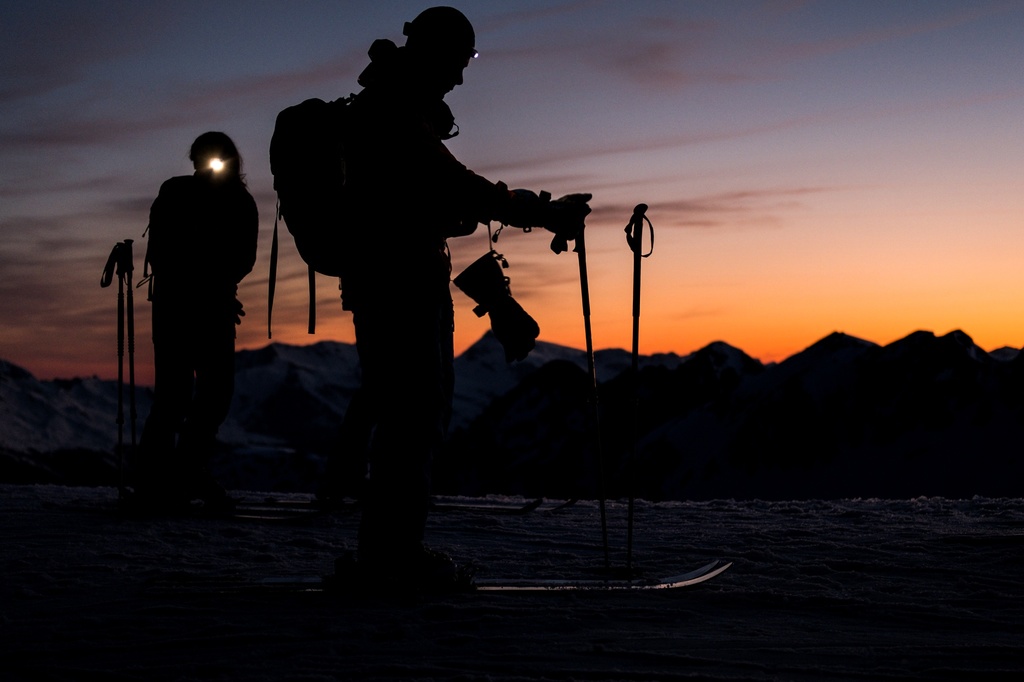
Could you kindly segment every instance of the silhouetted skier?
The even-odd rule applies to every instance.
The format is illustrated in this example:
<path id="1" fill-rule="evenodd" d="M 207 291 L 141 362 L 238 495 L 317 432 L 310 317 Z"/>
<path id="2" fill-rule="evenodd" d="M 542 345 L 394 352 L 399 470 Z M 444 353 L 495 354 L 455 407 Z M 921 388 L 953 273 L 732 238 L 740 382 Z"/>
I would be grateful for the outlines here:
<path id="1" fill-rule="evenodd" d="M 256 256 L 258 220 L 257 206 L 246 188 L 241 169 L 242 161 L 234 142 L 222 132 L 206 132 L 195 140 L 189 153 L 195 169 L 194 175 L 174 177 L 163 183 L 150 211 L 146 262 L 151 271 L 150 292 L 155 368 L 155 394 L 152 408 L 143 430 L 133 498 L 139 505 L 172 508 L 200 498 L 211 508 L 230 506 L 230 501 L 206 468 L 215 446 L 215 434 L 227 415 L 234 388 L 235 327 L 244 313 L 237 295 L 237 284 L 252 270 Z"/>
<path id="2" fill-rule="evenodd" d="M 446 238 L 471 234 L 479 223 L 494 220 L 519 227 L 544 226 L 557 233 L 563 244 L 583 227 L 589 195 L 578 195 L 575 202 L 544 202 L 531 192 L 510 192 L 504 184 L 491 182 L 464 167 L 442 143 L 453 135 L 454 119 L 443 97 L 463 81 L 463 71 L 476 55 L 474 28 L 462 13 L 446 6 L 427 9 L 405 26 L 406 46 L 399 47 L 387 40 L 375 41 L 369 52 L 372 61 L 358 78 L 363 89 L 351 105 L 352 117 L 345 142 L 347 231 L 342 279 L 344 308 L 352 311 L 362 374 L 359 409 L 373 422 L 369 450 L 369 476 L 360 529 L 357 566 L 362 576 L 388 584 L 396 577 L 455 573 L 451 560 L 425 548 L 422 543 L 428 510 L 432 456 L 443 444 L 452 410 L 453 376 L 453 304 L 449 288 L 451 269 Z M 487 276 L 470 294 L 485 308 L 510 360 L 523 358 L 532 348 L 539 331 L 535 323 L 510 296 L 497 263 L 499 276 L 491 282 Z"/>

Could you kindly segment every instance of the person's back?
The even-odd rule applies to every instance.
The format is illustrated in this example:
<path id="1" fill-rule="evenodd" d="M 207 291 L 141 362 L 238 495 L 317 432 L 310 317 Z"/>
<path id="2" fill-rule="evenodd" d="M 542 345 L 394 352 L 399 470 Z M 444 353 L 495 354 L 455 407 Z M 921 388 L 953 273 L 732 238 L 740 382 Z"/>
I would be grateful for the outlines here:
<path id="1" fill-rule="evenodd" d="M 177 176 L 164 182 L 151 209 L 147 258 L 154 276 L 154 299 L 172 298 L 185 299 L 199 306 L 234 295 L 236 285 L 253 267 L 256 255 L 253 229 L 257 214 L 255 202 L 243 184 L 238 180 L 217 181 L 205 174 L 198 173 L 190 176 Z"/>
<path id="2" fill-rule="evenodd" d="M 351 106 L 351 115 L 346 142 L 346 183 L 348 258 L 343 278 L 346 307 L 357 306 L 363 296 L 409 295 L 409 283 L 416 283 L 418 292 L 425 286 L 437 295 L 447 291 L 449 264 L 444 252 L 446 238 L 471 232 L 480 220 L 486 220 L 499 202 L 506 199 L 507 191 L 470 171 L 449 152 L 442 141 L 448 138 L 454 122 L 439 88 L 426 87 L 416 55 L 387 41 L 377 41 L 370 51 L 372 62 L 358 80 L 364 87 Z"/>

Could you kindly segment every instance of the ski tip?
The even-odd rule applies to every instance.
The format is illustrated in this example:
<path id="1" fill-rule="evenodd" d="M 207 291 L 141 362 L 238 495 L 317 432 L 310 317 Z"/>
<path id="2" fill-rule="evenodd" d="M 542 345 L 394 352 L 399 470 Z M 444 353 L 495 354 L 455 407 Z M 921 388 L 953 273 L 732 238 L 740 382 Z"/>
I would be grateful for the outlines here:
<path id="1" fill-rule="evenodd" d="M 718 576 L 732 566 L 732 561 L 714 560 L 702 566 L 688 572 L 657 579 L 623 578 L 615 579 L 562 578 L 554 579 L 482 579 L 474 581 L 473 588 L 480 592 L 546 592 L 569 591 L 639 591 L 675 589 L 699 584 Z"/>

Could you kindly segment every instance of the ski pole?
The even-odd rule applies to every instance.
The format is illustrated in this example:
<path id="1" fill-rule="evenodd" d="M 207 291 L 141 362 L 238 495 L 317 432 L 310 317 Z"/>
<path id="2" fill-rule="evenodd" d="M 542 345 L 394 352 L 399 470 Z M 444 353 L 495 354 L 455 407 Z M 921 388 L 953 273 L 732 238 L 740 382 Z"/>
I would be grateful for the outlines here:
<path id="1" fill-rule="evenodd" d="M 590 409 L 597 465 L 599 502 L 605 569 L 610 569 L 604 466 L 601 442 L 598 397 L 598 386 L 591 325 L 591 311 L 589 285 L 587 267 L 584 229 L 580 230 L 575 240 L 574 250 L 578 256 L 588 369 L 590 379 L 588 401 Z"/>
<path id="2" fill-rule="evenodd" d="M 134 347 L 134 312 L 131 276 L 133 269 L 132 240 L 124 240 L 113 247 L 102 273 L 100 284 L 102 288 L 109 287 L 116 273 L 118 280 L 117 316 L 118 397 L 118 402 L 116 422 L 118 426 L 117 451 L 118 461 L 118 487 L 120 496 L 124 496 L 124 363 L 126 330 L 128 339 L 129 387 L 131 431 L 131 440 L 133 452 L 136 446 L 136 431 L 137 417 L 135 396 Z"/>
<path id="3" fill-rule="evenodd" d="M 632 574 L 632 557 L 635 499 L 633 481 L 633 467 L 637 452 L 639 433 L 639 339 L 641 272 L 642 259 L 650 256 L 653 251 L 654 234 L 651 222 L 646 217 L 647 205 L 641 203 L 636 206 L 630 220 L 625 229 L 627 243 L 633 254 L 632 351 L 632 377 L 633 403 L 632 438 L 632 449 L 626 468 L 628 495 L 627 530 L 627 573 Z M 645 220 L 650 228 L 650 251 L 643 253 L 643 228 Z"/>
<path id="4" fill-rule="evenodd" d="M 120 495 L 123 455 L 124 403 L 124 342 L 125 330 L 124 281 L 120 276 L 119 267 L 123 245 L 119 241 L 111 250 L 101 276 L 100 286 L 104 288 L 111 284 L 114 274 L 118 271 L 117 320 L 117 351 L 118 365 L 117 380 L 118 384 L 117 399 L 117 411 L 116 422 L 118 427 L 117 444 L 116 448 L 118 460 L 119 482 L 119 493 Z"/>

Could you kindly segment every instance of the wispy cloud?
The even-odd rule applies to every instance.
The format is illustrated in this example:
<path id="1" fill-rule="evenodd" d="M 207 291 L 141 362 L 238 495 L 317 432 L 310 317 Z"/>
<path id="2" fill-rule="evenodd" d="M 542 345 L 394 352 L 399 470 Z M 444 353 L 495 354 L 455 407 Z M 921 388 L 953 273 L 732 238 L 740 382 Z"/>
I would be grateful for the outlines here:
<path id="1" fill-rule="evenodd" d="M 488 53 L 489 57 L 547 63 L 588 63 L 594 70 L 594 81 L 611 76 L 638 89 L 663 93 L 667 90 L 676 90 L 699 84 L 745 82 L 751 79 L 743 70 L 708 57 L 724 39 L 728 28 L 713 20 L 680 18 L 671 9 L 671 5 L 652 10 L 649 6 L 637 7 L 637 12 L 621 12 L 620 8 L 603 3 L 577 3 L 559 8 L 559 13 L 577 12 L 579 16 L 576 29 L 570 33 L 545 27 L 521 27 L 520 35 L 531 35 L 532 39 L 503 45 Z M 597 23 L 587 21 L 590 8 L 615 19 Z M 538 18 L 535 13 L 522 13 L 509 16 L 526 24 Z"/>
<path id="2" fill-rule="evenodd" d="M 109 173 L 100 175 L 81 177 L 56 177 L 51 173 L 42 173 L 42 168 L 36 168 L 39 172 L 17 178 L 5 178 L 5 182 L 0 185 L 0 197 L 7 198 L 14 198 L 37 195 L 41 193 L 49 193 L 58 194 L 80 192 L 119 192 L 124 190 L 124 176 Z"/>
<path id="3" fill-rule="evenodd" d="M 0 62 L 5 66 L 0 73 L 0 104 L 11 104 L 20 100 L 37 97 L 79 82 L 94 65 L 131 57 L 147 48 L 148 32 L 137 27 L 158 27 L 163 25 L 171 8 L 157 3 L 120 2 L 84 3 L 51 2 L 36 0 L 30 3 L 8 3 L 3 12 L 4 40 L 0 41 Z"/>
<path id="4" fill-rule="evenodd" d="M 808 126 L 834 120 L 842 112 L 821 112 L 787 118 L 744 127 L 725 128 L 717 130 L 691 131 L 654 137 L 582 145 L 574 139 L 563 148 L 556 148 L 528 157 L 524 156 L 489 165 L 479 165 L 477 170 L 486 174 L 513 169 L 526 168 L 530 169 L 551 163 L 583 160 L 608 155 L 637 153 L 716 142 L 733 140 Z"/>
<path id="5" fill-rule="evenodd" d="M 777 48 L 777 54 L 784 59 L 809 59 L 901 40 L 923 34 L 940 32 L 992 16 L 1020 9 L 1019 3 L 996 2 L 992 3 L 968 4 L 959 6 L 943 15 L 927 20 L 888 24 L 872 29 L 820 40 L 793 43 Z"/>
<path id="6" fill-rule="evenodd" d="M 805 207 L 800 198 L 845 191 L 850 188 L 837 186 L 816 186 L 812 187 L 785 187 L 737 190 L 674 200 L 653 202 L 646 213 L 657 228 L 709 228 L 744 225 L 753 225 L 773 227 L 783 223 L 780 213 Z M 596 206 L 587 220 L 588 224 L 620 224 L 624 227 L 630 219 L 636 204 L 616 203 L 603 203 Z"/>
<path id="7" fill-rule="evenodd" d="M 193 83 L 181 83 L 166 90 L 164 96 L 141 111 L 133 109 L 97 117 L 84 115 L 69 109 L 60 110 L 10 129 L 0 130 L 0 146 L 7 151 L 36 151 L 41 148 L 79 146 L 105 146 L 131 138 L 183 127 L 194 127 L 197 121 L 217 119 L 230 112 L 243 110 L 319 86 L 335 85 L 338 80 L 355 73 L 364 59 L 353 52 L 307 68 L 266 74 L 237 76 L 199 88 Z"/>
<path id="8" fill-rule="evenodd" d="M 45 148 L 79 146 L 104 146 L 123 141 L 127 138 L 141 136 L 186 125 L 194 121 L 194 115 L 183 110 L 170 112 L 150 113 L 144 116 L 134 115 L 121 115 L 98 118 L 78 119 L 63 117 L 49 117 L 21 126 L 17 129 L 0 131 L 0 144 L 8 151 L 37 151 Z"/>
<path id="9" fill-rule="evenodd" d="M 332 86 L 332 90 L 322 93 L 320 97 L 343 96 L 349 93 L 333 90 L 341 80 L 350 79 L 354 84 L 354 78 L 368 62 L 364 49 L 348 51 L 341 55 L 316 64 L 298 69 L 262 74 L 244 75 L 210 85 L 198 91 L 191 85 L 185 85 L 176 94 L 185 109 L 220 107 L 227 101 L 233 106 L 277 99 L 312 89 L 318 90 L 323 86 Z"/>
<path id="10" fill-rule="evenodd" d="M 779 212 L 797 209 L 803 205 L 799 198 L 815 195 L 843 191 L 843 187 L 800 187 L 739 190 L 668 202 L 660 202 L 652 207 L 652 211 L 667 217 L 667 221 L 660 222 L 658 226 L 691 228 L 698 227 L 718 227 L 727 225 L 752 224 L 771 226 L 781 224 Z"/>
<path id="11" fill-rule="evenodd" d="M 543 7 L 535 7 L 527 9 L 507 9 L 484 20 L 476 21 L 475 25 L 478 33 L 491 32 L 497 32 L 510 28 L 516 29 L 518 34 L 523 27 L 540 22 L 545 22 L 562 17 L 582 14 L 604 4 L 603 0 L 574 0 L 569 2 L 553 3 Z"/>
<path id="12" fill-rule="evenodd" d="M 627 26 L 618 26 L 610 33 L 607 28 L 587 42 L 584 53 L 586 59 L 600 71 L 613 75 L 634 87 L 664 94 L 698 85 L 743 83 L 754 80 L 745 67 L 740 67 L 720 58 L 721 44 L 727 40 L 728 28 L 715 20 L 682 18 L 666 14 L 631 17 Z"/>

